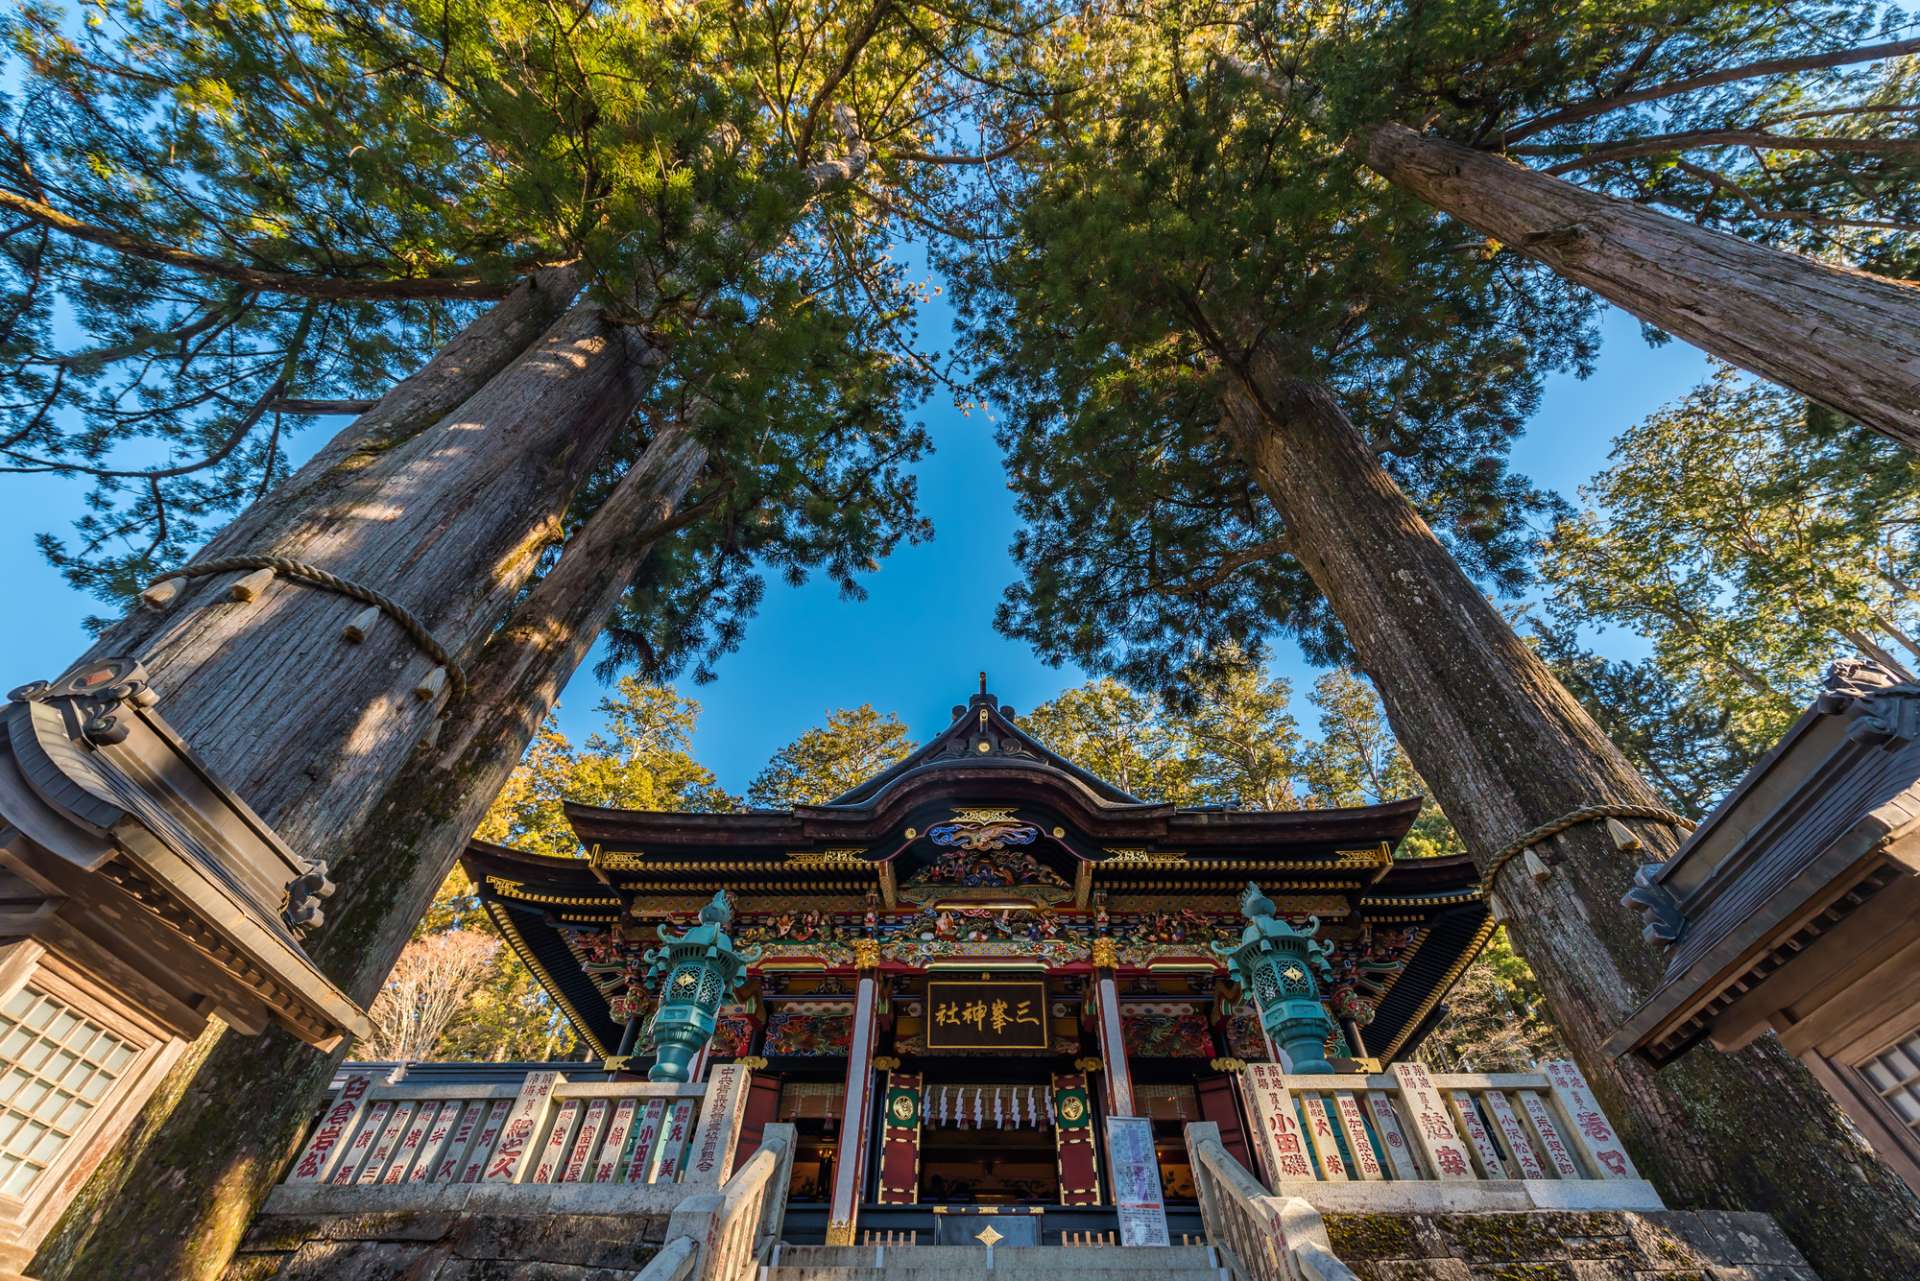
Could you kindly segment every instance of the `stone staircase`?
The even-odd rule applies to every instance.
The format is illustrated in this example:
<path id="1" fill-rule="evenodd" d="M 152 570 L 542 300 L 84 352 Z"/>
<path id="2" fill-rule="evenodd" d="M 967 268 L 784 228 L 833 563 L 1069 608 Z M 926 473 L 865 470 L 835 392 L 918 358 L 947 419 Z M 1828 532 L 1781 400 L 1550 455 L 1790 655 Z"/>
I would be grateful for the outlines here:
<path id="1" fill-rule="evenodd" d="M 1166 1248 L 1126 1248 L 1115 1246 L 1041 1246 L 984 1248 L 964 1246 L 810 1246 L 782 1245 L 775 1249 L 768 1264 L 761 1267 L 758 1281 L 1229 1281 L 1230 1274 L 1213 1247 L 1181 1246 Z"/>

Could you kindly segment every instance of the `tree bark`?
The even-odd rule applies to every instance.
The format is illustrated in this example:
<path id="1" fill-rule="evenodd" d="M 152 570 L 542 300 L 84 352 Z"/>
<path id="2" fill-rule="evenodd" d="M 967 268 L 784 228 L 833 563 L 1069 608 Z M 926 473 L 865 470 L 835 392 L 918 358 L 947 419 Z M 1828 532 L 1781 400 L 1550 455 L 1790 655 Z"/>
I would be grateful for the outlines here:
<path id="1" fill-rule="evenodd" d="M 383 592 L 410 610 L 451 655 L 471 654 L 502 619 L 534 572 L 543 549 L 561 539 L 561 517 L 588 470 L 633 411 L 659 355 L 637 331 L 610 324 L 594 303 L 577 304 L 453 412 L 388 447 L 382 434 L 404 420 L 355 427 L 360 442 L 348 456 L 333 462 L 245 544 L 222 537 L 215 548 L 291 557 Z M 360 825 L 438 711 L 413 691 L 436 664 L 397 625 L 384 620 L 357 646 L 341 639 L 343 627 L 365 604 L 281 578 L 250 604 L 226 603 L 232 573 L 193 578 L 179 600 L 163 614 L 138 611 L 102 637 L 92 655 L 138 654 L 148 668 L 164 715 L 217 773 L 298 851 L 318 856 Z"/>
<path id="2" fill-rule="evenodd" d="M 286 533 L 316 505 L 330 501 L 358 471 L 376 461 L 381 453 L 429 428 L 454 411 L 527 350 L 568 308 L 579 288 L 580 272 L 571 266 L 537 272 L 516 284 L 504 299 L 480 315 L 444 345 L 422 367 L 390 389 L 370 408 L 341 430 L 280 485 L 259 498 L 214 535 L 192 560 L 202 561 L 252 552 Z"/>
<path id="3" fill-rule="evenodd" d="M 447 711 L 446 738 L 415 757 L 377 794 L 355 826 L 337 833 L 336 895 L 327 903 L 329 922 L 308 944 L 315 961 L 358 1002 L 370 1001 L 464 845 L 566 683 L 584 659 L 654 542 L 674 527 L 673 517 L 707 457 L 704 447 L 678 426 L 664 430 L 565 548 L 560 559 L 486 641 L 470 671 L 470 695 Z M 324 1057 L 279 1030 L 252 1039 L 216 1027 L 201 1038 L 73 1204 L 36 1259 L 32 1273 L 46 1281 L 83 1281 L 108 1276 L 133 1281 L 216 1281 L 258 1204 L 291 1158 L 331 1073 L 348 1050 Z M 608 420 L 624 420 L 628 409 L 604 403 L 599 412 Z M 601 427 L 580 423 L 580 435 L 595 435 Z"/>
<path id="4" fill-rule="evenodd" d="M 1227 433 L 1287 524 L 1296 554 L 1341 619 L 1362 667 L 1376 683 L 1399 741 L 1472 851 L 1484 861 L 1521 832 L 1594 801 L 1659 804 L 1628 762 L 1463 572 L 1377 461 L 1326 389 L 1282 379 L 1257 355 L 1227 390 Z M 1628 1142 L 1641 1171 L 1675 1204 L 1764 1210 L 1775 1215 L 1825 1281 L 1920 1275 L 1920 1201 L 1862 1142 L 1829 1095 L 1771 1038 L 1735 1055 L 1699 1049 L 1660 1072 L 1605 1053 L 1603 1042 L 1658 978 L 1662 960 L 1640 937 L 1638 920 L 1619 903 L 1640 858 L 1614 850 L 1601 824 L 1573 827 L 1545 850 L 1554 874 L 1539 884 L 1511 863 L 1493 894 L 1517 948 L 1538 974 L 1563 1037 Z M 1636 824 L 1650 850 L 1671 854 L 1676 835 L 1661 824 Z"/>
<path id="5" fill-rule="evenodd" d="M 1836 266 L 1689 224 L 1645 207 L 1587 190 L 1502 159 L 1392 124 L 1359 134 L 1352 145 L 1368 166 L 1405 191 L 1589 289 L 1645 321 L 1739 367 L 1793 389 L 1915 449 L 1920 443 L 1920 286 Z"/>

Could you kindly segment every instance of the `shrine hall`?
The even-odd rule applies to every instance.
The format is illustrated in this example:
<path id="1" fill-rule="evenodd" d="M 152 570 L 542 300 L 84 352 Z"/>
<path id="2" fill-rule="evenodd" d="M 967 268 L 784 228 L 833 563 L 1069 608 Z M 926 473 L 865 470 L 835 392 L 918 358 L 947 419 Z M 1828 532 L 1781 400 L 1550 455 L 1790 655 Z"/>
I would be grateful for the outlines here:
<path id="1" fill-rule="evenodd" d="M 493 921 L 610 1073 L 643 1075 L 674 1053 L 673 1079 L 701 1081 L 717 1063 L 752 1068 L 738 1152 L 752 1153 L 768 1123 L 792 1123 L 799 1138 L 787 1198 L 788 1231 L 839 1244 L 880 1226 L 916 1230 L 924 1241 L 991 1213 L 995 1240 L 1014 1234 L 1020 1217 L 1099 1232 L 1117 1202 L 1109 1118 L 1144 1118 L 1125 1133 L 1152 1137 L 1131 1159 L 1156 1163 L 1169 1216 L 1199 1223 L 1183 1125 L 1211 1121 L 1240 1163 L 1256 1169 L 1245 1066 L 1277 1062 L 1288 1070 L 1374 1072 L 1410 1054 L 1444 1012 L 1444 996 L 1493 929 L 1474 868 L 1466 857 L 1397 857 L 1421 804 L 1417 797 L 1364 807 L 1270 811 L 1146 802 L 1076 766 L 1036 740 L 983 687 L 934 740 L 830 803 L 731 813 L 631 811 L 568 803 L 566 813 L 586 857 L 555 857 L 473 842 L 463 860 Z M 1279 1043 L 1232 964 L 1251 902 L 1314 943 L 1314 1044 Z M 725 930 L 742 963 L 731 992 L 711 992 L 710 1029 L 678 1046 L 657 1026 L 666 943 L 703 920 Z"/>

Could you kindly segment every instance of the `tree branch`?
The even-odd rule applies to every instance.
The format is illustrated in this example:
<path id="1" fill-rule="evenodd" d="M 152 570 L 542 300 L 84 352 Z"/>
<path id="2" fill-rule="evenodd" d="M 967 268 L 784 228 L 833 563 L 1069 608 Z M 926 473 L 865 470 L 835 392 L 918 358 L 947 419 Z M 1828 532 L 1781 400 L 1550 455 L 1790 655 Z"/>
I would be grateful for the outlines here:
<path id="1" fill-rule="evenodd" d="M 1557 126 L 1572 123 L 1624 107 L 1746 79 L 1876 61 L 1920 51 L 1920 38 L 1869 46 L 1860 46 L 1813 55 L 1764 60 L 1690 77 L 1686 77 L 1574 105 L 1531 119 L 1504 131 L 1485 145 L 1485 149 L 1499 150 L 1520 139 Z"/>
<path id="2" fill-rule="evenodd" d="M 282 380 L 276 380 L 254 403 L 226 439 L 209 455 L 193 463 L 152 470 L 125 470 L 102 468 L 21 454 L 16 456 L 31 465 L 0 468 L 0 473 L 73 472 L 104 479 L 134 478 L 152 481 L 188 474 L 217 464 L 232 452 L 264 415 L 285 386 Z"/>
<path id="3" fill-rule="evenodd" d="M 1220 584 L 1245 565 L 1283 554 L 1291 554 L 1292 544 L 1289 538 L 1281 535 L 1222 556 L 1206 574 L 1179 583 L 1157 582 L 1151 585 L 1152 590 L 1174 596 L 1188 596 L 1198 594 Z"/>
<path id="4" fill-rule="evenodd" d="M 1609 161 L 1704 147 L 1742 146 L 1770 150 L 1805 151 L 1920 156 L 1920 139 L 1890 139 L 1778 135 L 1759 130 L 1696 130 L 1600 144 L 1572 159 L 1545 167 L 1539 172 L 1554 175 Z M 1516 146 L 1508 149 L 1510 154 L 1546 156 L 1563 154 L 1589 144 Z"/>
<path id="5" fill-rule="evenodd" d="M 18 212 L 70 237 L 105 247 L 120 253 L 215 278 L 231 281 L 251 290 L 317 298 L 388 299 L 457 299 L 490 300 L 504 297 L 512 282 L 490 282 L 474 276 L 371 279 L 333 278 L 259 269 L 161 244 L 110 228 L 84 223 L 52 207 L 14 192 L 0 190 L 0 207 Z"/>
<path id="6" fill-rule="evenodd" d="M 1920 225 L 1881 219 L 1838 218 L 1819 215 L 1809 211 L 1772 209 L 1766 206 L 1752 193 L 1724 174 L 1682 159 L 1676 161 L 1676 167 L 1706 182 L 1717 190 L 1725 191 L 1741 201 L 1750 216 L 1763 220 L 1796 222 L 1811 226 L 1832 227 L 1851 227 L 1909 232 L 1920 232 Z"/>
<path id="7" fill-rule="evenodd" d="M 804 161 L 810 150 L 819 115 L 835 90 L 852 71 L 865 47 L 879 31 L 881 23 L 891 8 L 891 0 L 879 0 L 860 27 L 852 34 L 838 66 L 820 84 L 808 105 L 797 144 L 798 157 Z"/>

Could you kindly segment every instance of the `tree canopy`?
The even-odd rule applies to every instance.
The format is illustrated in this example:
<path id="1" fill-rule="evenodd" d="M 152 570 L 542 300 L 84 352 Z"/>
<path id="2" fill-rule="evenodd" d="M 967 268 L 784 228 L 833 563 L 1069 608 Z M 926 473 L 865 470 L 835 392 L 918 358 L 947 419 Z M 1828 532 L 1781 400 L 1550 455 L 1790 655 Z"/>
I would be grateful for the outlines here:
<path id="1" fill-rule="evenodd" d="M 1218 430 L 1222 384 L 1257 350 L 1285 376 L 1331 386 L 1391 471 L 1461 560 L 1496 585 L 1517 586 L 1525 572 L 1527 515 L 1551 510 L 1551 501 L 1506 469 L 1505 453 L 1536 403 L 1544 370 L 1584 366 L 1593 352 L 1586 299 L 1547 274 L 1497 252 L 1363 171 L 1311 105 L 1262 88 L 1252 63 L 1337 67 L 1327 9 L 1263 10 L 1237 22 L 1206 6 L 1162 5 L 1087 16 L 1047 50 L 1040 69 L 1059 93 L 1089 107 L 1037 119 L 997 202 L 983 205 L 981 240 L 952 257 L 966 342 L 986 395 L 998 406 L 1022 528 L 1013 550 L 1024 574 L 1002 606 L 1001 627 L 1055 659 L 1071 659 L 1154 689 L 1221 671 L 1231 650 L 1258 662 L 1272 638 L 1289 634 L 1320 662 L 1344 656 L 1344 638 L 1290 550 L 1288 531 Z"/>
<path id="2" fill-rule="evenodd" d="M 715 460 L 694 505 L 706 525 L 650 565 L 614 651 L 657 675 L 733 641 L 758 592 L 746 563 L 756 558 L 795 578 L 820 565 L 846 590 L 900 539 L 925 535 L 907 466 L 927 445 L 904 415 L 934 368 L 916 348 L 913 302 L 920 288 L 891 254 L 900 233 L 950 185 L 948 141 L 977 96 L 969 34 L 997 0 L 972 8 L 595 4 L 577 12 L 521 3 L 453 6 L 335 0 L 311 7 L 109 6 L 77 19 L 56 5 L 25 6 L 8 21 L 19 85 L 0 118 L 10 146 L 0 202 L 12 217 L 0 242 L 0 469 L 90 478 L 94 489 L 72 539 L 44 537 L 43 549 L 77 583 L 112 601 L 182 557 L 222 518 L 280 482 L 314 412 L 356 409 L 386 390 L 532 266 L 565 262 L 618 318 L 649 333 L 662 362 L 647 408 L 582 497 L 574 528 L 665 422 L 692 421 Z"/>
<path id="3" fill-rule="evenodd" d="M 1546 544 L 1543 569 L 1554 590 L 1552 611 L 1564 623 L 1607 623 L 1630 628 L 1651 640 L 1653 665 L 1688 705 L 1725 713 L 1728 732 L 1750 758 L 1769 746 L 1801 710 L 1827 661 L 1858 651 L 1906 665 L 1920 658 L 1914 640 L 1920 557 L 1920 463 L 1911 452 L 1809 407 L 1801 399 L 1722 368 L 1710 381 L 1617 438 L 1610 466 L 1581 490 L 1587 510 L 1558 524 Z"/>
<path id="4" fill-rule="evenodd" d="M 809 729 L 775 753 L 768 765 L 749 785 L 745 800 L 756 808 L 779 808 L 828 802 L 908 756 L 916 746 L 903 722 L 894 713 L 880 713 L 869 703 L 857 707 L 831 711 L 821 725 Z"/>

